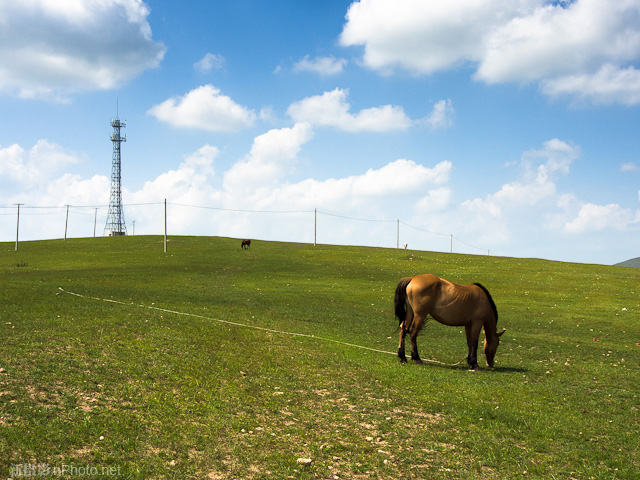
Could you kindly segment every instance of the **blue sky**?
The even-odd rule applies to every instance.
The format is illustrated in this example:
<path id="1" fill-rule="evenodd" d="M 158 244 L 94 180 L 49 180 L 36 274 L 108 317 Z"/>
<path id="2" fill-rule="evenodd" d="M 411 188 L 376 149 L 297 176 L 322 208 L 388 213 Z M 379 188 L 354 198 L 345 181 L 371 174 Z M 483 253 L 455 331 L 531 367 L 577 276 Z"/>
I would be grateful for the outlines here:
<path id="1" fill-rule="evenodd" d="M 21 202 L 20 239 L 61 238 L 65 233 L 66 206 L 71 204 L 67 236 L 80 237 L 103 234 L 109 199 L 112 149 L 110 119 L 117 115 L 126 122 L 127 142 L 122 145 L 123 193 L 128 232 L 138 234 L 163 234 L 163 199 L 167 201 L 170 235 L 216 235 L 302 242 L 314 241 L 314 221 L 318 242 L 393 247 L 406 243 L 413 249 L 511 256 L 609 264 L 640 256 L 640 0 L 585 0 L 548 2 L 539 0 L 442 2 L 418 0 L 185 2 L 120 0 L 30 0 L 0 5 L 0 241 L 15 241 L 17 204 Z"/>

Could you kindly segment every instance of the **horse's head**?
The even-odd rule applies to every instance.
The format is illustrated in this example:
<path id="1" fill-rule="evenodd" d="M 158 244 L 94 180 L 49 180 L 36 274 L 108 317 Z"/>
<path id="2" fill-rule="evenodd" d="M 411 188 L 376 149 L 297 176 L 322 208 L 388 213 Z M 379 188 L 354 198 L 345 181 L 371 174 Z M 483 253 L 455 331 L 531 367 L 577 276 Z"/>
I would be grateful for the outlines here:
<path id="1" fill-rule="evenodd" d="M 503 331 L 499 333 L 488 334 L 485 330 L 484 353 L 486 358 L 487 366 L 493 368 L 495 355 L 500 341 L 499 337 L 505 333 L 506 329 L 503 329 Z"/>

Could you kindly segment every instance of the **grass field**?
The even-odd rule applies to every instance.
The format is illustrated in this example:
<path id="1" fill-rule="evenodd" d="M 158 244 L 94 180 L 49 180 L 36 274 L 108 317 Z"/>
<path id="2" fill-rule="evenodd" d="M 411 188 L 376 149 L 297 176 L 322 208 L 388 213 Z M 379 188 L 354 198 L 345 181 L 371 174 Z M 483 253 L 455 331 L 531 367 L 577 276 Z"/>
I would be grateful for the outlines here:
<path id="1" fill-rule="evenodd" d="M 46 478 L 216 479 L 229 478 L 393 478 L 476 479 L 507 478 L 639 479 L 640 398 L 640 269 L 482 256 L 470 256 L 376 248 L 321 246 L 254 241 L 248 251 L 241 250 L 239 239 L 172 237 L 164 254 L 161 236 L 42 241 L 0 245 L 0 479 L 29 477 Z M 401 365 L 392 353 L 397 350 L 397 327 L 392 304 L 395 286 L 401 277 L 418 273 L 433 273 L 459 283 L 482 282 L 491 292 L 500 312 L 498 328 L 507 328 L 496 357 L 496 368 L 469 373 L 465 363 L 466 341 L 461 329 L 429 322 L 419 339 L 421 357 L 442 363 Z"/>

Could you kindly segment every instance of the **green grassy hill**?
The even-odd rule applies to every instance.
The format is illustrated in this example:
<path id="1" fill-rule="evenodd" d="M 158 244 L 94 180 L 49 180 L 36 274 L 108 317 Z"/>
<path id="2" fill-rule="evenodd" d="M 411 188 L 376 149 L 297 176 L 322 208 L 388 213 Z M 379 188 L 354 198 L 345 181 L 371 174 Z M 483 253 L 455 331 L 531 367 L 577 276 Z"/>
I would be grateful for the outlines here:
<path id="1" fill-rule="evenodd" d="M 638 478 L 640 329 L 639 270 L 535 260 L 357 247 L 320 246 L 254 241 L 246 252 L 235 238 L 172 237 L 164 254 L 161 236 L 23 242 L 16 253 L 13 244 L 0 243 L 0 478 L 20 478 L 28 470 L 61 477 L 153 479 L 290 478 Z M 465 366 L 466 342 L 462 329 L 429 322 L 418 341 L 425 366 L 401 365 L 393 354 L 397 349 L 397 325 L 392 306 L 394 288 L 401 277 L 418 273 L 433 273 L 459 283 L 480 282 L 490 290 L 500 313 L 499 327 L 507 328 L 496 357 L 496 368 L 470 373 Z"/>
<path id="2" fill-rule="evenodd" d="M 625 267 L 640 268 L 640 257 L 636 257 L 638 258 L 631 259 L 617 264 L 615 266 Z"/>

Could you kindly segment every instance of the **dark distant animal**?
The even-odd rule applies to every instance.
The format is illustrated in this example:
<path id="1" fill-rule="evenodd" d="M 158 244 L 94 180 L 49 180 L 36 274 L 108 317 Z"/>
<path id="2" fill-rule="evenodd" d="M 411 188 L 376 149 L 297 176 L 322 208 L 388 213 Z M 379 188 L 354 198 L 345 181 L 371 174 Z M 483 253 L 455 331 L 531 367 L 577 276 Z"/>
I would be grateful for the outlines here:
<path id="1" fill-rule="evenodd" d="M 478 283 L 471 285 L 460 285 L 429 274 L 403 278 L 397 286 L 394 301 L 395 313 L 399 320 L 400 330 L 400 339 L 398 353 L 401 362 L 406 362 L 404 342 L 406 334 L 409 333 L 412 346 L 411 357 L 416 363 L 422 363 L 417 350 L 417 337 L 428 315 L 444 325 L 465 327 L 468 349 L 467 361 L 470 370 L 478 369 L 477 352 L 480 331 L 484 328 L 485 333 L 484 352 L 488 366 L 493 368 L 495 355 L 499 344 L 499 337 L 507 330 L 497 333 L 498 312 L 495 304 L 487 289 Z"/>
<path id="2" fill-rule="evenodd" d="M 243 249 L 249 249 L 251 244 L 251 240 L 249 239 L 244 239 L 246 240 L 242 240 L 241 247 Z"/>

